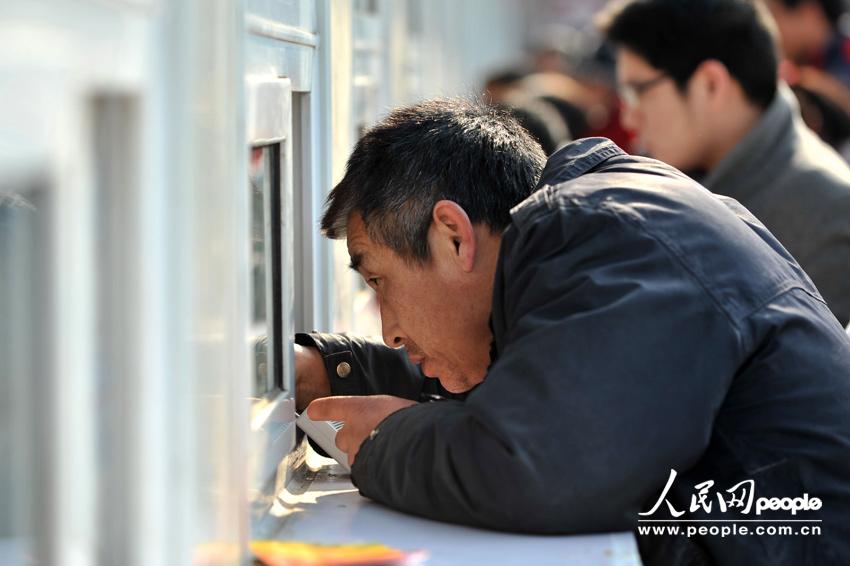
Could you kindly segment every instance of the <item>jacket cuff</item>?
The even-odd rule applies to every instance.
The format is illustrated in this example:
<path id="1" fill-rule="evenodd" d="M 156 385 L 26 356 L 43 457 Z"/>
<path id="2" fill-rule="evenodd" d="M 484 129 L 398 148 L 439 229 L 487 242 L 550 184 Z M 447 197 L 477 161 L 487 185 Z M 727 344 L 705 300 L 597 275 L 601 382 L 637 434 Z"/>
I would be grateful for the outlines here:
<path id="1" fill-rule="evenodd" d="M 382 436 L 380 440 L 391 434 L 392 420 L 394 416 L 401 412 L 419 406 L 414 404 L 413 406 L 403 408 L 389 415 L 376 425 L 372 432 L 363 441 L 360 446 L 356 457 L 352 465 L 350 478 L 354 486 L 357 487 L 360 494 L 366 497 L 375 498 L 371 495 L 367 495 L 366 491 L 369 491 L 370 486 L 364 485 L 368 480 L 374 478 L 374 474 L 378 472 L 380 468 L 380 462 L 375 464 L 371 461 L 380 457 L 380 451 L 378 448 L 379 456 L 374 456 L 374 449 L 379 441 L 378 436 Z M 359 479 L 363 480 L 358 484 Z M 374 469 L 377 465 L 378 470 Z"/>
<path id="2" fill-rule="evenodd" d="M 345 336 L 319 333 L 295 333 L 295 343 L 299 345 L 318 349 L 323 359 L 329 382 L 332 395 L 363 395 L 367 394 L 364 370 L 356 361 L 350 346 L 350 342 Z"/>

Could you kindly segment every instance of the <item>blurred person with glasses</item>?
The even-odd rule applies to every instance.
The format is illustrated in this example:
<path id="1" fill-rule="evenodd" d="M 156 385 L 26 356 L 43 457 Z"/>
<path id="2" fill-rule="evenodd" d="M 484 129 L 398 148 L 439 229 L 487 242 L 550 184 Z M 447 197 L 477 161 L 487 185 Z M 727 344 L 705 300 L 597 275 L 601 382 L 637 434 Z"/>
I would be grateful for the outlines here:
<path id="1" fill-rule="evenodd" d="M 803 267 L 843 326 L 850 320 L 850 169 L 840 156 L 804 125 L 796 99 L 784 83 L 778 83 L 778 52 L 774 21 L 762 3 L 750 0 L 631 0 L 612 4 L 597 17 L 600 28 L 617 50 L 617 76 L 623 105 L 623 124 L 635 132 L 640 150 L 689 174 L 713 192 L 735 198 L 762 221 Z"/>

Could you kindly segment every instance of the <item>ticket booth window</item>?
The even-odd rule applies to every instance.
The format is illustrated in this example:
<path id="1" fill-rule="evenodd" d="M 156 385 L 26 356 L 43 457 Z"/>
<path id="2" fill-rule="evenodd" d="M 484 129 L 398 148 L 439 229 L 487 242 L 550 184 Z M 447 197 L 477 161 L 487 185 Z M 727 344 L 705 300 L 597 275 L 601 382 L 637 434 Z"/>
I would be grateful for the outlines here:
<path id="1" fill-rule="evenodd" d="M 281 305 L 281 242 L 279 230 L 273 229 L 281 224 L 280 191 L 280 143 L 252 147 L 249 168 L 251 247 L 250 253 L 251 275 L 251 322 L 252 382 L 253 392 L 256 397 L 261 397 L 283 386 L 281 375 L 282 366 Z"/>
<path id="2" fill-rule="evenodd" d="M 290 472 L 287 458 L 295 445 L 293 368 L 294 300 L 293 268 L 295 251 L 293 197 L 292 89 L 289 78 L 252 76 L 247 79 L 247 188 L 240 186 L 239 190 L 246 190 L 248 219 L 246 235 L 248 280 L 247 337 L 250 360 L 251 413 L 249 459 L 249 489 L 252 537 L 268 536 L 276 526 L 276 519 L 270 512 L 276 490 Z"/>

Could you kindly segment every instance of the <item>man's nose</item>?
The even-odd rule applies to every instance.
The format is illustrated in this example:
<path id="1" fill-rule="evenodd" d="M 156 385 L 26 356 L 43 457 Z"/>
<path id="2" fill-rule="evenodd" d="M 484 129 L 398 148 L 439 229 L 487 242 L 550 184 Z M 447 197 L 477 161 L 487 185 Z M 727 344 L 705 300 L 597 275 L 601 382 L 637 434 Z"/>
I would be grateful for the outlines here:
<path id="1" fill-rule="evenodd" d="M 383 339 L 386 345 L 393 348 L 398 348 L 405 345 L 405 337 L 398 324 L 398 321 L 393 310 L 387 306 L 383 301 L 379 301 Z"/>
<path id="2" fill-rule="evenodd" d="M 631 132 L 637 133 L 639 132 L 640 124 L 639 110 L 635 104 L 628 104 L 624 102 L 621 105 L 620 119 L 621 124 L 625 129 Z"/>

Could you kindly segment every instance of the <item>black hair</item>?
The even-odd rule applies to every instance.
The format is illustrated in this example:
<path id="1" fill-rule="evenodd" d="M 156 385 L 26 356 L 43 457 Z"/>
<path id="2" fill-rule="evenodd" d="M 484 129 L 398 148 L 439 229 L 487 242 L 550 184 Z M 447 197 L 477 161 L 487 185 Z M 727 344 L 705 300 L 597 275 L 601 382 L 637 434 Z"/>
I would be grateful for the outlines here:
<path id="1" fill-rule="evenodd" d="M 427 240 L 434 205 L 441 199 L 451 200 L 463 208 L 472 223 L 482 223 L 495 232 L 503 230 L 510 221 L 509 209 L 529 196 L 535 187 L 545 162 L 545 156 L 540 146 L 506 110 L 482 103 L 459 99 L 436 99 L 395 110 L 367 132 L 358 142 L 349 159 L 345 176 L 329 195 L 321 224 L 324 234 L 332 239 L 345 237 L 349 216 L 356 211 L 361 215 L 370 239 L 389 247 L 402 257 L 414 263 L 424 263 L 430 258 Z"/>
<path id="2" fill-rule="evenodd" d="M 847 10 L 847 4 L 845 0 L 777 0 L 785 6 L 792 9 L 808 1 L 813 1 L 819 4 L 825 16 L 832 26 L 836 27 L 841 17 Z"/>
<path id="3" fill-rule="evenodd" d="M 619 47 L 624 47 L 645 59 L 650 65 L 669 74 L 683 92 L 691 76 L 703 61 L 713 59 L 722 63 L 739 83 L 748 99 L 763 109 L 770 104 L 776 94 L 778 59 L 777 45 L 773 22 L 759 0 L 629 0 L 616 4 L 604 11 L 596 22 L 610 41 Z"/>

